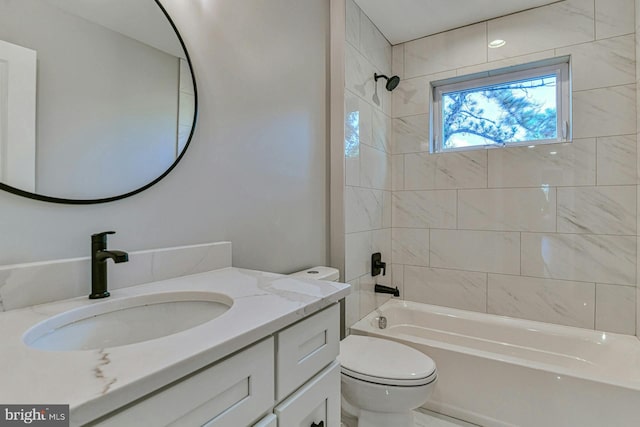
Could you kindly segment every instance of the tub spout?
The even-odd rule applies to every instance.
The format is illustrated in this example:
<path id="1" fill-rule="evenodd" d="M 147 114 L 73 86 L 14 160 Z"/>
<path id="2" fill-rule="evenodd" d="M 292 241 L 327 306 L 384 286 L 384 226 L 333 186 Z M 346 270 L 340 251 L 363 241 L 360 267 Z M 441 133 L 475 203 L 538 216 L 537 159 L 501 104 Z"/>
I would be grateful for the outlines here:
<path id="1" fill-rule="evenodd" d="M 380 293 L 391 294 L 395 297 L 399 297 L 400 295 L 399 289 L 397 287 L 393 288 L 387 286 L 375 284 L 375 285 L 374 289 L 375 293 Z"/>

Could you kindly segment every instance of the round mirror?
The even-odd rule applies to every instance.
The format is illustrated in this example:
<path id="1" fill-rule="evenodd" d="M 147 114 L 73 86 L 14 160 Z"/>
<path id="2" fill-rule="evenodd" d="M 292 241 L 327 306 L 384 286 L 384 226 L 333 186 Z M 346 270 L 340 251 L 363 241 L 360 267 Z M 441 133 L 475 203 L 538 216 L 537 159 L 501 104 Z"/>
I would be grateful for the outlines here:
<path id="1" fill-rule="evenodd" d="M 179 161 L 188 145 L 195 126 L 197 94 L 189 58 L 181 38 L 169 16 L 158 0 L 0 0 L 0 188 L 31 198 L 62 203 L 85 204 L 117 200 L 143 191 L 167 175 Z"/>

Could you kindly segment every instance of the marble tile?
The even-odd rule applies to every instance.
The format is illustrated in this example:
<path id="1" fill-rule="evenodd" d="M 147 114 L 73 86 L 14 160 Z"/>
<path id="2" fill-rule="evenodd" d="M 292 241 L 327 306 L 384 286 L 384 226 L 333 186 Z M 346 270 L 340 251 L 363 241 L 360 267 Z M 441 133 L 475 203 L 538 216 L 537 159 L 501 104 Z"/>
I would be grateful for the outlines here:
<path id="1" fill-rule="evenodd" d="M 397 88 L 392 93 L 392 117 L 396 118 L 421 114 L 427 114 L 429 111 L 430 77 L 426 76 L 417 78 L 401 80 Z M 455 75 L 455 72 L 449 73 Z"/>
<path id="2" fill-rule="evenodd" d="M 493 188 L 500 187 L 526 187 L 595 185 L 596 175 L 596 139 L 585 139 L 583 140 L 576 140 L 572 143 L 539 145 L 532 148 L 524 147 L 503 148 L 488 150 L 488 186 Z"/>
<path id="3" fill-rule="evenodd" d="M 353 0 L 346 0 L 346 41 L 354 47 L 359 47 L 360 43 L 360 15 L 361 11 L 360 9 Z"/>
<path id="4" fill-rule="evenodd" d="M 629 35 L 576 45 L 564 48 L 556 49 L 556 56 L 571 55 L 572 67 L 572 90 L 577 91 L 623 85 L 635 83 L 635 36 Z"/>
<path id="5" fill-rule="evenodd" d="M 487 273 L 438 269 L 412 266 L 405 266 L 404 279 L 404 294 L 406 300 L 486 313 L 487 289 Z"/>
<path id="6" fill-rule="evenodd" d="M 640 292 L 637 291 L 636 304 L 636 337 L 637 335 L 640 339 Z"/>
<path id="7" fill-rule="evenodd" d="M 345 156 L 345 185 L 350 186 L 360 186 L 360 152 L 359 145 L 357 150 L 350 150 L 349 154 Z"/>
<path id="8" fill-rule="evenodd" d="M 377 70 L 362 54 L 349 44 L 347 44 L 345 52 L 345 83 L 346 89 L 381 109 L 381 103 L 379 99 L 375 103 L 374 96 L 376 93 L 376 83 L 374 80 L 374 74 Z"/>
<path id="9" fill-rule="evenodd" d="M 371 107 L 355 95 L 348 91 L 345 91 L 345 144 L 344 148 L 345 156 L 345 181 L 347 185 L 360 186 L 360 149 L 361 139 L 366 140 L 370 134 L 371 124 L 370 120 L 371 116 Z"/>
<path id="10" fill-rule="evenodd" d="M 388 294 L 374 293 L 374 287 L 378 280 L 369 275 L 360 278 L 360 315 L 364 317 L 381 306 L 383 304 L 393 297 Z"/>
<path id="11" fill-rule="evenodd" d="M 609 284 L 621 284 L 630 285 L 636 283 L 636 237 L 578 234 L 544 234 L 522 233 L 522 275 L 529 276 L 568 280 L 587 281 Z"/>
<path id="12" fill-rule="evenodd" d="M 391 154 L 391 141 L 392 123 L 391 118 L 381 111 L 377 110 L 373 110 L 372 135 L 371 146 Z"/>
<path id="13" fill-rule="evenodd" d="M 456 76 L 456 70 L 452 70 L 426 76 L 402 80 L 398 86 L 392 93 L 392 117 L 396 118 L 420 114 L 429 114 L 429 106 L 431 98 L 431 82 L 435 82 L 451 78 Z"/>
<path id="14" fill-rule="evenodd" d="M 634 32 L 634 0 L 595 0 L 595 30 L 597 39 L 607 38 Z"/>
<path id="15" fill-rule="evenodd" d="M 364 232 L 345 234 L 345 281 L 351 281 L 356 279 L 361 276 L 368 274 L 370 261 L 372 242 L 372 235 L 370 231 Z"/>
<path id="16" fill-rule="evenodd" d="M 362 187 L 386 190 L 391 190 L 391 156 L 384 152 L 365 145 L 360 146 L 360 184 Z"/>
<path id="17" fill-rule="evenodd" d="M 457 69 L 457 76 L 466 76 L 471 74 L 484 73 L 488 76 L 490 75 L 492 71 L 543 60 L 553 58 L 555 57 L 555 50 L 551 49 L 546 51 L 531 53 L 531 54 L 516 56 L 499 60 L 484 63 L 460 68 Z"/>
<path id="18" fill-rule="evenodd" d="M 595 283 L 555 280 L 516 276 L 489 274 L 488 281 L 488 313 L 558 324 L 592 329 L 594 325 L 595 295 Z"/>
<path id="19" fill-rule="evenodd" d="M 433 229 L 430 236 L 430 267 L 441 268 L 510 274 L 520 274 L 520 233 L 514 232 L 473 231 L 453 230 L 437 230 Z"/>
<path id="20" fill-rule="evenodd" d="M 506 46 L 496 49 L 488 49 L 488 57 L 489 61 L 531 53 L 594 40 L 594 0 L 566 0 L 546 6 L 533 9 L 495 19 L 488 22 L 488 40 L 502 39 L 507 41 Z"/>
<path id="21" fill-rule="evenodd" d="M 370 20 L 365 13 L 360 12 L 360 41 L 359 50 L 376 68 L 378 72 L 388 76 L 391 72 L 391 67 L 392 53 L 390 44 L 374 24 Z"/>
<path id="22" fill-rule="evenodd" d="M 391 228 L 392 224 L 392 203 L 393 205 L 392 192 L 390 191 L 383 191 L 383 221 L 382 228 Z"/>
<path id="23" fill-rule="evenodd" d="M 0 267 L 0 299 L 5 310 L 11 310 L 54 301 L 86 295 L 90 293 L 91 262 L 89 257 L 5 266 Z M 109 289 L 115 289 L 223 268 L 231 266 L 231 244 L 227 242 L 129 252 L 129 262 L 116 265 L 108 263 Z"/>
<path id="24" fill-rule="evenodd" d="M 386 90 L 385 85 L 383 85 L 382 81 L 379 81 L 379 86 L 378 88 L 381 100 L 382 100 L 382 110 L 387 116 L 392 117 L 393 92 L 398 89 L 396 89 L 392 92 Z"/>
<path id="25" fill-rule="evenodd" d="M 392 190 L 396 191 L 404 189 L 404 155 L 392 155 Z"/>
<path id="26" fill-rule="evenodd" d="M 421 152 L 429 152 L 429 120 L 427 114 L 411 116 L 395 119 L 393 119 L 392 140 L 392 153 L 397 154 Z"/>
<path id="27" fill-rule="evenodd" d="M 140 251 L 130 253 L 129 262 L 117 264 L 107 263 L 110 286 L 113 289 L 117 289 L 154 281 L 161 280 L 199 273 L 232 266 L 231 243 L 227 242 Z"/>
<path id="28" fill-rule="evenodd" d="M 456 192 L 452 190 L 435 190 L 433 191 L 407 191 L 393 192 L 392 197 L 392 226 L 404 228 L 456 228 Z"/>
<path id="29" fill-rule="evenodd" d="M 418 266 L 429 266 L 429 229 L 401 228 L 393 228 L 392 233 L 392 261 L 396 264 L 404 264 Z"/>
<path id="30" fill-rule="evenodd" d="M 420 153 L 409 154 L 405 155 L 404 172 L 404 185 L 407 190 L 448 189 L 469 188 L 487 188 L 487 150 L 472 150 L 472 151 L 445 153 L 440 154 Z"/>
<path id="31" fill-rule="evenodd" d="M 4 310 L 11 310 L 54 301 L 66 299 L 89 294 L 91 289 L 91 264 L 89 258 L 80 258 L 59 261 L 14 265 L 0 267 L 0 297 Z"/>
<path id="32" fill-rule="evenodd" d="M 349 233 L 372 230 L 382 228 L 383 214 L 383 191 L 365 188 L 347 186 L 345 189 L 345 232 Z"/>
<path id="33" fill-rule="evenodd" d="M 635 184 L 638 182 L 637 173 L 637 139 L 636 135 L 621 135 L 623 136 L 603 137 L 597 138 L 597 185 L 616 185 Z"/>
<path id="34" fill-rule="evenodd" d="M 360 144 L 373 145 L 372 127 L 373 127 L 373 110 L 372 106 L 350 91 L 346 89 L 345 94 L 345 130 L 353 133 L 357 138 Z"/>
<path id="35" fill-rule="evenodd" d="M 392 282 L 393 286 L 397 286 L 399 289 L 401 298 L 405 299 L 404 296 L 404 266 L 400 264 L 392 263 Z"/>
<path id="36" fill-rule="evenodd" d="M 362 318 L 360 315 L 360 298 L 359 279 L 354 279 L 348 283 L 351 287 L 351 292 L 345 299 L 345 327 L 349 328 Z"/>
<path id="37" fill-rule="evenodd" d="M 487 24 L 483 22 L 422 38 L 405 43 L 405 77 L 410 78 L 437 73 L 487 61 Z"/>
<path id="38" fill-rule="evenodd" d="M 402 79 L 406 78 L 405 77 L 404 68 L 404 43 L 392 46 L 392 74 L 398 76 Z"/>
<path id="39" fill-rule="evenodd" d="M 596 300 L 595 323 L 595 329 L 610 332 L 634 335 L 636 334 L 636 287 L 596 284 Z"/>
<path id="40" fill-rule="evenodd" d="M 606 186 L 602 187 L 576 187 L 558 188 L 558 232 L 567 233 L 606 234 L 625 235 L 636 235 L 636 196 L 636 186 Z"/>
<path id="41" fill-rule="evenodd" d="M 636 85 L 626 85 L 613 87 L 575 92 L 573 94 L 573 138 L 579 138 L 632 134 L 636 133 Z"/>
<path id="42" fill-rule="evenodd" d="M 547 187 L 537 188 L 470 190 L 459 190 L 458 195 L 458 229 L 507 231 L 523 231 L 556 232 L 556 189 Z"/>

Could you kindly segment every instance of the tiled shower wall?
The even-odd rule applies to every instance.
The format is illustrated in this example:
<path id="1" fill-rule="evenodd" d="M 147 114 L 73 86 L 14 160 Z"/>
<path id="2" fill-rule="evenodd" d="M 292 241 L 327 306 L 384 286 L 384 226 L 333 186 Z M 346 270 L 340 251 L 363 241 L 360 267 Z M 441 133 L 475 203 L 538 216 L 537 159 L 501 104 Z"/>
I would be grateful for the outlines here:
<path id="1" fill-rule="evenodd" d="M 640 292 L 636 289 L 636 335 L 640 338 Z M 640 0 L 635 0 L 635 33 L 640 34 Z M 636 97 L 636 124 L 640 123 L 640 97 Z M 636 89 L 640 83 L 640 63 L 636 60 Z M 640 57 L 640 41 L 636 36 L 636 44 L 635 49 L 636 58 Z M 640 272 L 638 266 L 640 263 L 639 261 L 636 266 L 638 279 L 637 283 L 637 287 L 640 286 Z M 637 128 L 636 141 L 640 141 L 640 129 Z M 640 159 L 638 162 L 638 172 L 639 184 L 640 182 Z M 640 261 L 640 250 L 638 250 L 638 258 Z M 638 197 L 638 206 L 640 206 L 640 197 Z M 640 233 L 640 227 L 638 227 L 637 233 Z M 640 221 L 640 212 L 638 212 L 639 216 L 639 223 Z"/>
<path id="2" fill-rule="evenodd" d="M 636 334 L 636 280 L 638 225 L 638 195 L 634 0 L 569 0 L 393 46 L 393 72 L 403 78 L 392 99 L 392 255 L 395 284 L 402 284 L 404 299 L 521 318 L 630 334 Z M 573 143 L 437 154 L 428 154 L 430 81 L 571 54 L 573 79 Z M 498 49 L 487 49 L 489 40 L 506 39 L 507 45 Z M 352 92 L 361 86 L 347 86 Z"/>
<path id="3" fill-rule="evenodd" d="M 391 102 L 391 94 L 384 88 L 384 80 L 374 81 L 374 73 L 389 75 L 391 71 L 391 46 L 377 28 L 352 0 L 346 1 L 345 148 L 345 280 L 352 285 L 352 294 L 347 298 L 346 311 L 346 323 L 348 327 L 388 299 L 373 293 L 374 283 L 391 284 Z M 370 274 L 370 257 L 373 252 L 381 252 L 383 260 L 389 265 L 386 275 L 374 278 Z"/>

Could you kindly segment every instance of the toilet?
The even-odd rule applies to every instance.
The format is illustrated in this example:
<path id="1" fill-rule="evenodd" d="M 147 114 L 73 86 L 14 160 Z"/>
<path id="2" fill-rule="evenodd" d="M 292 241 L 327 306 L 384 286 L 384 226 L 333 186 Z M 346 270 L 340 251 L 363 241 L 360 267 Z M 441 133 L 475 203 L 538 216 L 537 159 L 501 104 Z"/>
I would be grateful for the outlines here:
<path id="1" fill-rule="evenodd" d="M 366 336 L 350 335 L 341 342 L 339 360 L 341 364 L 341 377 L 342 411 L 345 419 L 352 418 L 356 419 L 357 423 L 347 424 L 351 427 L 413 427 L 413 410 L 425 404 L 437 379 L 436 366 L 432 359 L 421 352 L 405 345 L 385 339 Z"/>
<path id="2" fill-rule="evenodd" d="M 437 373 L 434 361 L 423 353 L 403 344 L 380 338 L 366 336 L 350 335 L 340 342 L 341 383 L 343 423 L 348 427 L 413 427 L 413 410 L 423 405 L 427 400 L 436 382 Z M 311 277 L 322 280 L 337 281 L 339 276 L 338 270 L 327 267 L 316 267 L 293 274 L 300 277 Z"/>

